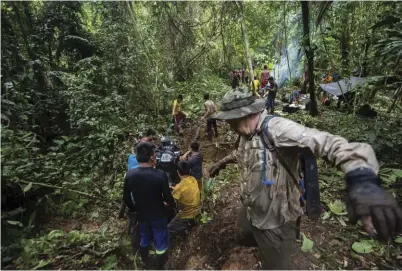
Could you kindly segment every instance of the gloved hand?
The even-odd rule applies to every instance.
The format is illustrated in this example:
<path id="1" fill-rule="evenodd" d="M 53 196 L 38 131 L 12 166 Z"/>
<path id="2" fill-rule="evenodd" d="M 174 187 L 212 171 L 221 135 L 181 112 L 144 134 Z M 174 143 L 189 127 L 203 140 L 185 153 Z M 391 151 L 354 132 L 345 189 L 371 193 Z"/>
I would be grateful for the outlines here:
<path id="1" fill-rule="evenodd" d="M 225 167 L 223 167 L 218 164 L 213 164 L 215 165 L 212 165 L 208 171 L 210 176 L 210 177 L 214 177 L 218 175 L 220 170 L 224 168 Z"/>
<path id="2" fill-rule="evenodd" d="M 346 179 L 348 187 L 347 207 L 349 220 L 352 224 L 356 223 L 358 219 L 362 220 L 365 231 L 372 236 L 374 235 L 374 227 L 379 235 L 380 240 L 386 241 L 391 236 L 402 229 L 402 211 L 394 198 L 383 190 L 380 186 L 380 178 L 370 169 L 365 168 L 363 169 L 357 169 L 346 174 Z"/>

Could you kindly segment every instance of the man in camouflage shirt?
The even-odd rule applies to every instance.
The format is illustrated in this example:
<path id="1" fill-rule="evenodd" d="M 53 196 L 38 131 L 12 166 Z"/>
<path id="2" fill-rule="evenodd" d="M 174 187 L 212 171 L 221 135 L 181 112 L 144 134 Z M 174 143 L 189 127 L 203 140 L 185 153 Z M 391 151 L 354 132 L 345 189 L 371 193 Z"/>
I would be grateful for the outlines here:
<path id="1" fill-rule="evenodd" d="M 289 269 L 296 238 L 296 221 L 303 213 L 299 202 L 300 192 L 295 182 L 292 181 L 293 176 L 298 176 L 298 167 L 299 155 L 303 149 L 308 149 L 317 157 L 321 157 L 329 161 L 345 173 L 348 190 L 348 196 L 347 203 L 349 220 L 352 224 L 361 219 L 367 232 L 373 236 L 375 227 L 380 237 L 384 240 L 396 231 L 402 228 L 402 212 L 393 198 L 380 188 L 380 180 L 377 176 L 379 168 L 373 149 L 368 144 L 360 143 L 350 143 L 344 138 L 314 129 L 307 128 L 292 121 L 284 118 L 268 115 L 264 109 L 264 100 L 255 98 L 251 94 L 240 90 L 228 92 L 223 99 L 221 110 L 214 117 L 228 122 L 233 130 L 240 134 L 241 138 L 238 149 L 212 166 L 209 171 L 211 177 L 215 176 L 229 163 L 237 162 L 240 166 L 241 176 L 241 200 L 244 206 L 240 211 L 236 224 L 236 239 L 242 245 L 250 245 L 257 244 L 261 254 L 262 269 Z"/>

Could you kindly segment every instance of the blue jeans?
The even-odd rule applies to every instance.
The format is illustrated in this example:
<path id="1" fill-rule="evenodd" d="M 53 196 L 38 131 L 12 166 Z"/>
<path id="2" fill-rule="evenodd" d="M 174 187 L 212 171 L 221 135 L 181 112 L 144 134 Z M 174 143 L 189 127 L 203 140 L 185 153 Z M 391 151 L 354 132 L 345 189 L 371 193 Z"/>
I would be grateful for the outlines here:
<path id="1" fill-rule="evenodd" d="M 168 229 L 167 224 L 168 226 L 167 218 L 163 218 L 150 222 L 140 222 L 139 225 L 140 237 L 141 235 L 140 244 L 141 247 L 148 247 L 152 239 L 154 243 L 156 254 L 161 254 L 165 253 L 168 248 Z"/>

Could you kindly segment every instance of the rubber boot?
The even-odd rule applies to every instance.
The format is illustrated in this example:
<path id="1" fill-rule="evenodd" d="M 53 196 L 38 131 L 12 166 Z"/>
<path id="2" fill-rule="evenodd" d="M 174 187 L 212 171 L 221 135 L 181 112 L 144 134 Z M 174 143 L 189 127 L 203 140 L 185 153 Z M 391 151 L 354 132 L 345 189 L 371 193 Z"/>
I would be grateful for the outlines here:
<path id="1" fill-rule="evenodd" d="M 155 259 L 156 261 L 156 265 L 155 269 L 158 270 L 164 270 L 164 266 L 167 260 L 168 255 L 167 251 L 162 254 L 157 254 Z"/>
<path id="2" fill-rule="evenodd" d="M 212 141 L 213 133 L 212 131 L 208 131 L 207 136 L 208 141 Z"/>
<path id="3" fill-rule="evenodd" d="M 140 247 L 140 253 L 142 261 L 144 264 L 146 269 L 149 269 L 149 247 Z"/>

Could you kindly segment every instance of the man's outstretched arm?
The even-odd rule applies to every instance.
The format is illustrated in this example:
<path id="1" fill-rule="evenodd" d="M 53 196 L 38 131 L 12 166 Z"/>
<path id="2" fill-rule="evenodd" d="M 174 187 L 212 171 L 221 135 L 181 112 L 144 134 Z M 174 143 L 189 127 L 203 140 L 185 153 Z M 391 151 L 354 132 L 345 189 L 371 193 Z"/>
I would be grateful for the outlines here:
<path id="1" fill-rule="evenodd" d="M 373 234 L 373 225 L 381 239 L 385 240 L 394 233 L 402 229 L 402 211 L 394 199 L 380 187 L 380 179 L 377 175 L 379 170 L 379 166 L 374 151 L 370 145 L 363 143 L 349 143 L 345 138 L 315 129 L 305 127 L 287 119 L 276 117 L 268 121 L 263 129 L 263 140 L 267 143 L 271 141 L 276 148 L 288 148 L 309 149 L 317 157 L 325 158 L 346 174 L 346 179 L 348 190 L 348 197 L 347 202 L 349 221 L 354 224 L 358 219 L 362 219 L 365 229 L 369 234 Z"/>

